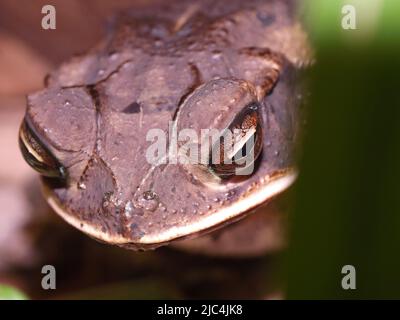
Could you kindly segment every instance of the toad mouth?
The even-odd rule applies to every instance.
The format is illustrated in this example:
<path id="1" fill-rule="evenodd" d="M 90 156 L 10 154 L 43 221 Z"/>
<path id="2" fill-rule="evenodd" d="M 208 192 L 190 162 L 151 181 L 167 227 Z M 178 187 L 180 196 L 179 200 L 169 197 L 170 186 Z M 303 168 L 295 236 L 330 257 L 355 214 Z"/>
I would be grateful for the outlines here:
<path id="1" fill-rule="evenodd" d="M 222 208 L 213 214 L 201 217 L 190 224 L 182 226 L 174 226 L 158 232 L 145 234 L 136 241 L 120 235 L 115 235 L 104 233 L 97 227 L 87 222 L 83 222 L 78 219 L 69 213 L 64 207 L 52 194 L 51 188 L 44 183 L 42 183 L 46 200 L 55 212 L 71 225 L 92 237 L 102 242 L 111 243 L 122 246 L 126 245 L 130 245 L 137 249 L 149 249 L 158 247 L 169 243 L 175 240 L 196 237 L 204 233 L 210 232 L 223 226 L 241 219 L 253 210 L 260 206 L 287 189 L 294 183 L 297 177 L 297 170 L 291 169 L 283 173 L 278 174 L 272 177 L 265 178 L 263 185 L 248 193 L 242 196 L 242 199 Z"/>

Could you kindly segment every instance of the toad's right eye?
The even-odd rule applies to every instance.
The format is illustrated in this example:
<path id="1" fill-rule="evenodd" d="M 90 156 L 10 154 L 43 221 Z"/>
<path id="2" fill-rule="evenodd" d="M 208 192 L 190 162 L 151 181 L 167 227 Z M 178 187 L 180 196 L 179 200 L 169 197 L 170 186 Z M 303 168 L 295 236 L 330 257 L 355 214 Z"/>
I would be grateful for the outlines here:
<path id="1" fill-rule="evenodd" d="M 241 172 L 240 175 L 251 175 L 253 172 L 254 163 L 261 153 L 262 149 L 263 130 L 261 122 L 260 107 L 258 103 L 254 102 L 246 106 L 234 119 L 228 128 L 230 132 L 236 133 L 226 146 L 226 140 L 217 142 L 212 149 L 210 160 L 215 159 L 220 160 L 216 163 L 209 162 L 209 166 L 212 171 L 221 178 L 229 178 Z"/>
<path id="2" fill-rule="evenodd" d="M 20 128 L 19 135 L 19 145 L 24 158 L 27 163 L 34 169 L 42 175 L 48 177 L 66 179 L 66 170 L 59 162 L 43 144 L 41 144 L 39 140 L 35 134 L 30 128 L 26 121 L 23 121 Z"/>

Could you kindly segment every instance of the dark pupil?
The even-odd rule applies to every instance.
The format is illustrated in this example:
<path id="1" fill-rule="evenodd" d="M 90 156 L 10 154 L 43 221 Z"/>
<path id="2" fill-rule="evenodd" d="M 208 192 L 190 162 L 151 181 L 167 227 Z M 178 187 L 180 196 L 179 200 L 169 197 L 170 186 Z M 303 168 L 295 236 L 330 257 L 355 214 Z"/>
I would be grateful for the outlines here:
<path id="1" fill-rule="evenodd" d="M 257 136 L 257 131 L 242 147 L 241 149 L 237 151 L 233 158 L 233 161 L 243 158 L 247 157 L 249 154 L 247 153 L 253 149 L 254 149 L 254 143 Z"/>

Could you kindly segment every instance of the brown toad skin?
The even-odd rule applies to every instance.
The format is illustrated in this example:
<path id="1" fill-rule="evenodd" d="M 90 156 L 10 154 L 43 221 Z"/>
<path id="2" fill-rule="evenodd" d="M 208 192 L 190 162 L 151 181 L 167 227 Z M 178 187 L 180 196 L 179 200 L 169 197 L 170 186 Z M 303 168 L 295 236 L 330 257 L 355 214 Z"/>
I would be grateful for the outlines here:
<path id="1" fill-rule="evenodd" d="M 62 184 L 43 178 L 47 195 L 74 221 L 74 225 L 97 239 L 131 248 L 150 248 L 181 238 L 202 234 L 244 217 L 246 212 L 239 212 L 232 219 L 197 230 L 195 226 L 196 222 L 219 213 L 223 209 L 246 199 L 255 190 L 265 187 L 271 177 L 283 175 L 294 166 L 293 149 L 298 133 L 298 114 L 301 101 L 298 83 L 298 70 L 309 62 L 310 53 L 306 43 L 306 37 L 294 15 L 294 4 L 290 1 L 235 1 L 214 0 L 210 1 L 169 1 L 162 5 L 124 12 L 116 17 L 104 41 L 84 55 L 75 57 L 61 66 L 48 77 L 46 89 L 28 96 L 28 104 L 25 119 L 38 138 L 68 171 L 67 183 Z M 179 128 L 194 125 L 221 127 L 225 124 L 215 120 L 217 115 L 226 122 L 235 116 L 226 106 L 231 102 L 235 111 L 246 106 L 231 101 L 243 95 L 240 88 L 244 82 L 246 94 L 260 105 L 263 124 L 263 149 L 254 174 L 238 181 L 220 181 L 218 187 L 211 187 L 207 177 L 199 176 L 196 170 L 188 166 L 170 164 L 153 168 L 146 160 L 145 153 L 151 142 L 146 141 L 146 133 L 153 128 L 158 128 L 168 133 L 170 120 L 176 119 Z M 193 230 L 157 243 L 141 243 L 144 236 L 153 236 L 183 226 L 192 226 Z M 143 193 L 150 190 L 157 194 L 158 207 L 149 210 L 140 203 Z M 204 90 L 211 81 L 218 81 L 217 90 Z M 194 97 L 200 100 L 199 107 L 193 102 Z M 85 226 L 90 226 L 95 232 L 88 231 Z M 251 210 L 260 204 L 249 205 Z"/>

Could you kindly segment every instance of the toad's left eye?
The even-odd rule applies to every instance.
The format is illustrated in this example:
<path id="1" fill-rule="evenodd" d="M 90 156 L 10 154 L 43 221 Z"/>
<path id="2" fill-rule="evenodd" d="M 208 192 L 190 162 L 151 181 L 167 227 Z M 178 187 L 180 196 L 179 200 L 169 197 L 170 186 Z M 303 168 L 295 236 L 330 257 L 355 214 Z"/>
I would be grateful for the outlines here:
<path id="1" fill-rule="evenodd" d="M 20 128 L 19 135 L 19 145 L 24 158 L 27 163 L 34 169 L 44 176 L 53 178 L 57 178 L 66 179 L 66 170 L 52 154 L 40 141 L 35 134 L 30 128 L 26 121 L 23 121 Z"/>
<path id="2" fill-rule="evenodd" d="M 253 173 L 254 163 L 261 153 L 262 147 L 263 132 L 261 123 L 260 108 L 259 104 L 254 102 L 245 107 L 234 119 L 224 133 L 221 138 L 213 147 L 211 152 L 209 166 L 212 171 L 221 178 L 228 178 L 234 175 L 250 175 Z"/>

